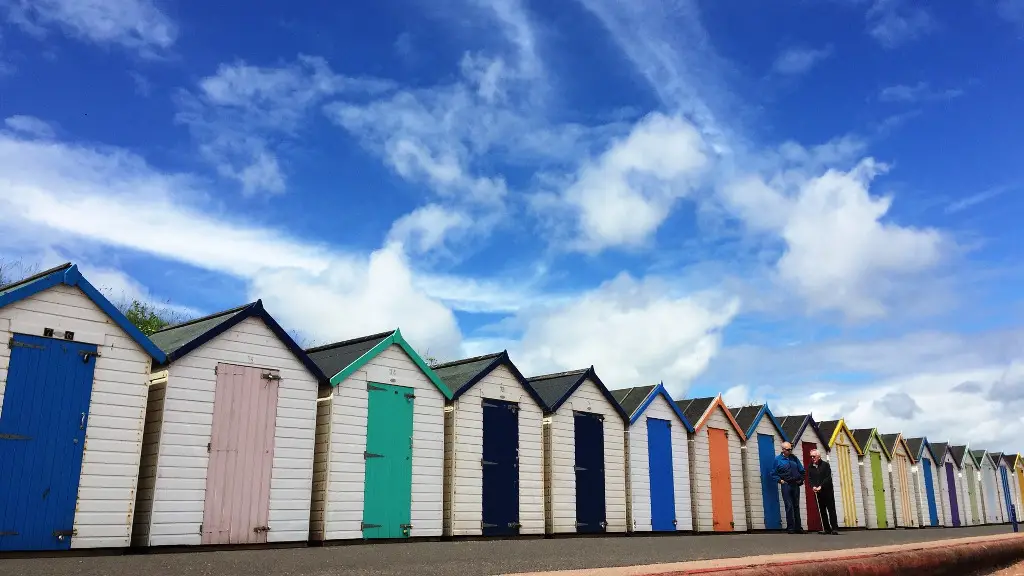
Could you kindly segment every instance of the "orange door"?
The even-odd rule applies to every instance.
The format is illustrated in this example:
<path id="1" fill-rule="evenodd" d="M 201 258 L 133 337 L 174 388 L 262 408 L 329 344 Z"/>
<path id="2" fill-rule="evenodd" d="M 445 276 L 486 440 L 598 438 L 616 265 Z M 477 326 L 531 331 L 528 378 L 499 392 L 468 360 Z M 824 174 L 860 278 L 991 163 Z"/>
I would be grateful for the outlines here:
<path id="1" fill-rule="evenodd" d="M 725 430 L 709 427 L 708 431 L 711 480 L 713 527 L 713 531 L 733 531 L 732 491 L 730 471 L 728 438 Z"/>

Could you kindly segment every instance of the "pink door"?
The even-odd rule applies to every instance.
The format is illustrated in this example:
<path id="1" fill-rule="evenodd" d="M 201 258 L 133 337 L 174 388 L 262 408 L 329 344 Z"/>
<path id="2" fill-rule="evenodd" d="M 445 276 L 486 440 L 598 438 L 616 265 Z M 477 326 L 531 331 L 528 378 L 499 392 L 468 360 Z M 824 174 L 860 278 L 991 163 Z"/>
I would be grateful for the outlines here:
<path id="1" fill-rule="evenodd" d="M 267 541 L 270 484 L 273 458 L 279 375 L 277 371 L 219 363 L 217 367 L 217 376 L 211 441 L 208 448 L 210 455 L 207 474 L 205 503 L 202 530 L 202 544 L 234 544 L 263 543 Z"/>

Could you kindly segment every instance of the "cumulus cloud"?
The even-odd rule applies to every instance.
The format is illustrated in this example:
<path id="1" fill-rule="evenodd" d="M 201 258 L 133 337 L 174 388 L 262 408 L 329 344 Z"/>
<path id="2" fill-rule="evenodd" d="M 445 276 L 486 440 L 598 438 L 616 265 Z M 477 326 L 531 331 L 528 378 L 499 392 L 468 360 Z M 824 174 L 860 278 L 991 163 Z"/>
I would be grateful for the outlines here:
<path id="1" fill-rule="evenodd" d="M 802 47 L 792 47 L 785 50 L 778 55 L 773 65 L 773 69 L 776 73 L 786 75 L 798 75 L 803 74 L 809 71 L 815 66 L 832 55 L 833 50 L 831 46 L 824 47 L 826 48 L 817 49 Z"/>
<path id="2" fill-rule="evenodd" d="M 178 33 L 177 25 L 150 0 L 6 0 L 0 3 L 0 8 L 6 8 L 8 20 L 30 34 L 42 37 L 50 27 L 56 27 L 74 37 L 99 44 L 118 45 L 135 51 L 144 56 L 150 56 L 169 48 L 175 43 Z"/>
<path id="3" fill-rule="evenodd" d="M 874 0 L 872 5 L 867 12 L 867 31 L 883 48 L 893 49 L 920 38 L 934 30 L 937 26 L 934 18 L 926 8 L 918 3 L 905 0 Z"/>
<path id="4" fill-rule="evenodd" d="M 904 392 L 889 392 L 880 398 L 874 401 L 873 409 L 898 419 L 905 420 L 911 420 L 922 411 L 913 398 Z"/>
<path id="5" fill-rule="evenodd" d="M 47 139 L 55 137 L 55 129 L 51 124 L 33 116 L 23 115 L 16 115 L 5 118 L 4 124 L 7 128 L 35 138 Z"/>
<path id="6" fill-rule="evenodd" d="M 984 389 L 981 383 L 968 381 L 957 385 L 951 389 L 952 391 L 959 392 L 966 394 L 976 394 L 982 392 Z"/>

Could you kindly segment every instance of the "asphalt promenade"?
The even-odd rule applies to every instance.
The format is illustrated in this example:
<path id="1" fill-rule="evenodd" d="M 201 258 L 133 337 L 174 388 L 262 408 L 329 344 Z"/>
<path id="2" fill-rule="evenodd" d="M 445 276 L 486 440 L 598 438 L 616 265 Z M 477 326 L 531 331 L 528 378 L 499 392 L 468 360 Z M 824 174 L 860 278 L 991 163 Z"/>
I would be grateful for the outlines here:
<path id="1" fill-rule="evenodd" d="M 89 555 L 34 558 L 0 558 L 0 575 L 39 576 L 439 576 L 489 576 L 501 574 L 641 565 L 734 557 L 858 548 L 945 539 L 1012 533 L 1008 525 L 949 529 L 941 528 L 846 532 L 838 536 L 776 534 L 696 535 L 581 537 L 544 539 L 492 540 L 355 544 L 319 547 L 130 554 L 122 555 Z"/>

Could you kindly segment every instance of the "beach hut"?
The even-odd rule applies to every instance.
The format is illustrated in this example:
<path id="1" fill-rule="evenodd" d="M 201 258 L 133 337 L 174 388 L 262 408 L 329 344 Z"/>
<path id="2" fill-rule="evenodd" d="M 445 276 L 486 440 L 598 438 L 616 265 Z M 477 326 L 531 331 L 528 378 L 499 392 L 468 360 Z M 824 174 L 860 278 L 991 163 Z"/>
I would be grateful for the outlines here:
<path id="1" fill-rule="evenodd" d="M 920 526 L 925 527 L 934 527 L 939 526 L 942 518 L 942 501 L 939 495 L 939 486 L 938 481 L 940 460 L 936 456 L 931 444 L 926 438 L 911 438 L 906 441 L 917 464 L 915 471 L 915 481 L 918 499 Z"/>
<path id="2" fill-rule="evenodd" d="M 152 370 L 136 516 L 132 541 L 135 546 L 250 544 L 273 542 L 306 542 L 308 537 L 318 387 L 325 377 L 288 334 L 264 308 L 260 301 L 166 328 L 150 336 L 167 358 Z"/>
<path id="3" fill-rule="evenodd" d="M 629 530 L 635 532 L 666 531 L 692 531 L 692 518 L 689 462 L 690 458 L 689 434 L 693 432 L 693 427 L 668 393 L 663 384 L 610 391 L 629 417 L 629 427 L 627 431 L 627 511 Z"/>
<path id="4" fill-rule="evenodd" d="M 1000 474 L 1002 478 L 1007 506 L 1008 514 L 1009 518 L 1016 518 L 1018 522 L 1022 521 L 1020 512 L 1021 508 L 1019 499 L 1020 495 L 1019 488 L 1020 483 L 1015 468 L 1018 457 L 1014 454 L 1001 453 L 1000 470 Z"/>
<path id="5" fill-rule="evenodd" d="M 984 524 L 995 524 L 1003 522 L 1003 513 L 1000 507 L 999 503 L 996 479 L 996 470 L 989 453 L 982 449 L 971 450 L 971 452 L 978 466 L 980 497 L 983 512 L 982 516 Z"/>
<path id="6" fill-rule="evenodd" d="M 866 521 L 868 529 L 883 529 L 895 526 L 894 509 L 888 498 L 891 493 L 891 481 L 889 473 L 891 457 L 875 428 L 864 428 L 851 431 L 862 451 L 859 462 L 862 496 Z"/>
<path id="7" fill-rule="evenodd" d="M 506 351 L 460 360 L 433 366 L 433 370 L 452 392 L 452 398 L 445 410 L 444 534 L 450 536 L 502 536 L 544 534 L 543 452 L 542 428 L 543 414 L 542 402 L 510 359 Z"/>
<path id="8" fill-rule="evenodd" d="M 396 330 L 308 349 L 307 353 L 331 384 L 322 388 L 318 402 L 310 538 L 315 541 L 346 539 L 387 539 L 442 536 L 443 523 L 444 429 L 445 402 L 453 397 L 449 389 Z"/>
<path id="9" fill-rule="evenodd" d="M 835 490 L 839 492 L 839 496 L 836 500 L 837 519 L 843 528 L 866 527 L 859 467 L 860 448 L 843 419 L 830 421 L 819 422 L 819 427 L 824 436 L 829 437 L 829 459 Z"/>
<path id="10" fill-rule="evenodd" d="M 988 464 L 991 468 L 991 499 L 994 503 L 993 507 L 995 512 L 994 516 L 996 517 L 999 523 L 1006 523 L 1010 522 L 1008 503 L 1005 493 L 1001 468 L 1002 454 L 995 452 L 988 452 L 986 456 L 988 460 Z"/>
<path id="11" fill-rule="evenodd" d="M 151 365 L 164 361 L 164 354 L 82 276 L 76 265 L 66 264 L 0 288 L 0 360 L 0 552 L 122 547 L 130 545 L 146 409 L 146 393 Z"/>
<path id="12" fill-rule="evenodd" d="M 901 434 L 880 434 L 881 440 L 892 457 L 891 463 L 890 484 L 893 488 L 890 492 L 890 499 L 895 515 L 895 525 L 899 527 L 920 527 L 918 504 L 919 500 L 915 491 L 916 486 L 913 480 L 913 469 L 915 462 L 912 451 Z"/>
<path id="13" fill-rule="evenodd" d="M 812 463 L 810 451 L 817 449 L 824 460 L 828 459 L 828 438 L 823 436 L 817 423 L 810 414 L 785 416 L 777 419 L 793 446 L 793 453 L 801 458 L 806 471 Z M 805 504 L 801 506 L 801 512 L 802 524 L 806 530 L 818 531 L 823 530 L 815 496 L 810 483 L 808 474 L 805 478 Z"/>
<path id="14" fill-rule="evenodd" d="M 747 526 L 751 530 L 779 530 L 783 528 L 785 517 L 780 484 L 770 476 L 776 457 L 781 451 L 781 444 L 789 439 L 772 413 L 767 404 L 759 404 L 740 407 L 729 408 L 731 413 L 744 432 L 743 457 L 744 486 Z"/>
<path id="15" fill-rule="evenodd" d="M 679 400 L 677 404 L 688 420 L 694 423 L 691 471 L 691 483 L 695 495 L 693 504 L 694 530 L 700 532 L 719 532 L 742 531 L 747 529 L 743 478 L 742 449 L 745 433 L 719 396 L 714 397 Z"/>
<path id="16" fill-rule="evenodd" d="M 1017 485 L 1017 492 L 1015 496 L 1017 500 L 1016 510 L 1020 510 L 1024 505 L 1024 460 L 1021 455 L 1018 453 L 1012 456 L 1014 477 Z M 1019 518 L 1020 514 L 1018 512 L 1018 522 Z"/>
<path id="17" fill-rule="evenodd" d="M 546 504 L 545 511 L 546 532 L 550 534 L 621 532 L 627 531 L 625 435 L 629 417 L 591 368 L 532 377 L 527 381 L 542 401 L 545 413 L 544 430 L 544 463 Z"/>
<path id="18" fill-rule="evenodd" d="M 979 501 L 978 474 L 978 466 L 967 446 L 961 445 L 949 447 L 955 461 L 959 462 L 961 474 L 961 489 L 958 495 L 962 510 L 961 515 L 965 526 L 984 524 Z"/>
<path id="19" fill-rule="evenodd" d="M 949 448 L 949 443 L 933 443 L 932 446 L 940 462 L 939 477 L 939 491 L 944 505 L 942 513 L 942 524 L 947 527 L 959 527 L 963 525 L 963 503 L 960 497 L 962 490 L 961 474 L 960 465 Z"/>

